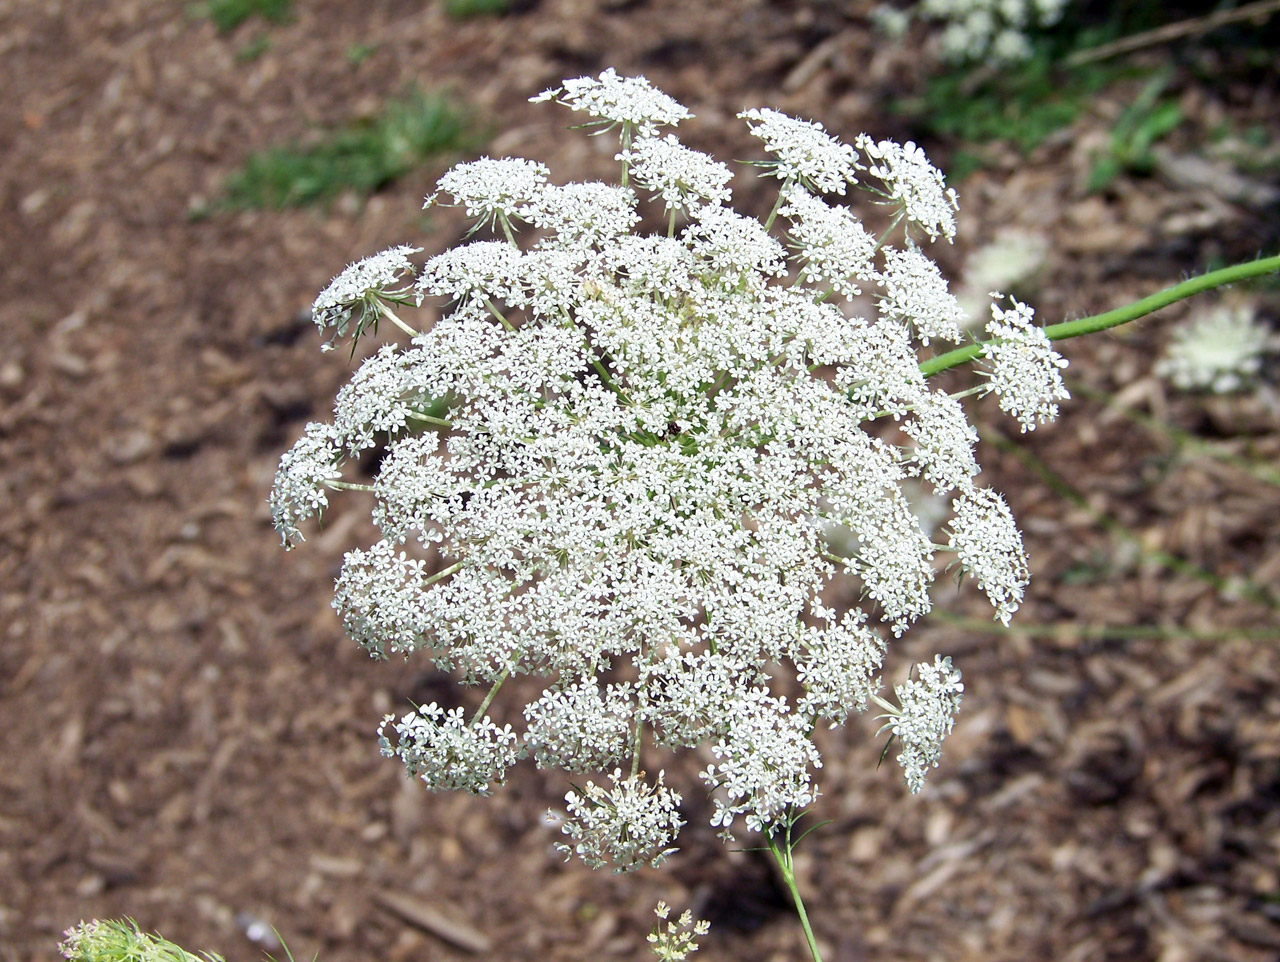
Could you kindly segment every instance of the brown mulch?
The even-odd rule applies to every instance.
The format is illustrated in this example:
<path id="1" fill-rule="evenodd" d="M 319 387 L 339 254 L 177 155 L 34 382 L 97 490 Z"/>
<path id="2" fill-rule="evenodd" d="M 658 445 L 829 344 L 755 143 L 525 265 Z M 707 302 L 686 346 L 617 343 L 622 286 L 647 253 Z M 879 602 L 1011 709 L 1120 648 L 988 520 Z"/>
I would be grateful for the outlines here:
<path id="1" fill-rule="evenodd" d="M 0 356 L 0 962 L 52 958 L 59 932 L 82 918 L 130 916 L 191 948 L 258 959 L 274 925 L 296 958 L 330 961 L 640 959 L 657 899 L 712 919 L 701 960 L 799 960 L 805 949 L 778 885 L 759 854 L 727 852 L 707 825 L 692 757 L 673 761 L 691 804 L 681 852 L 667 867 L 619 877 L 560 862 L 541 814 L 564 793 L 562 778 L 523 768 L 491 799 L 428 795 L 378 755 L 372 732 L 383 714 L 451 686 L 419 664 L 372 663 L 343 636 L 328 597 L 341 553 L 367 531 L 365 506 L 346 500 L 302 551 L 282 553 L 264 505 L 278 457 L 347 377 L 345 357 L 321 354 L 305 309 L 342 264 L 397 242 L 442 249 L 458 234 L 418 210 L 441 166 L 417 171 L 362 203 L 348 197 L 323 210 L 222 212 L 194 217 L 250 152 L 367 115 L 411 85 L 456 91 L 496 133 L 487 150 L 541 158 L 562 178 L 603 172 L 610 159 L 602 142 L 563 134 L 564 112 L 524 101 L 560 79 L 606 68 L 643 73 L 696 111 L 687 140 L 732 158 L 751 152 L 735 112 L 763 104 L 819 119 L 841 134 L 913 135 L 884 103 L 919 72 L 913 53 L 874 38 L 859 3 L 541 0 L 502 18 L 455 23 L 426 0 L 298 1 L 293 22 L 221 36 L 186 3 L 0 0 L 0 332 L 11 340 Z M 1172 393 L 1150 376 L 1168 322 L 1159 319 L 1065 347 L 1078 391 L 1059 423 L 1022 438 L 984 405 L 982 463 L 1023 524 L 1034 571 L 1033 589 L 1011 632 L 992 629 L 971 592 L 939 591 L 940 615 L 897 644 L 891 669 L 950 652 L 965 672 L 966 702 L 955 734 L 924 795 L 909 797 L 891 764 L 878 770 L 872 718 L 823 735 L 821 828 L 802 848 L 797 868 L 827 960 L 1275 960 L 1280 954 L 1280 497 L 1247 466 L 1280 463 L 1280 420 L 1266 393 L 1209 401 Z M 1275 212 L 1173 177 L 1125 178 L 1102 196 L 1085 195 L 1082 180 L 1109 126 L 1105 99 L 1096 114 L 1022 160 L 1011 154 L 962 183 L 963 239 L 939 255 L 948 268 L 1010 223 L 1046 232 L 1054 247 L 1036 307 L 1050 321 L 1108 308 L 1217 263 L 1275 251 Z M 1172 156 L 1196 156 L 1196 135 L 1219 120 L 1280 130 L 1275 86 L 1182 90 L 1190 123 L 1166 145 Z M 1142 426 L 1149 413 L 1194 435 L 1229 461 Z M 259 30 L 270 40 L 262 57 L 236 58 Z M 357 43 L 376 51 L 357 65 L 345 53 Z"/>

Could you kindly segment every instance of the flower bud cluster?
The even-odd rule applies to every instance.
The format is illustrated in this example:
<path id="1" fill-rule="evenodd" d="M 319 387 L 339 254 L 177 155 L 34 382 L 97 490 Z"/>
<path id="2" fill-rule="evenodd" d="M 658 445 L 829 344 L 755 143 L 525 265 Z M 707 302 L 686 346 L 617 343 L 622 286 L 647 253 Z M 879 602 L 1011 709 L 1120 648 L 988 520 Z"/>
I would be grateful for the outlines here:
<path id="1" fill-rule="evenodd" d="M 976 484 L 975 434 L 957 399 L 933 388 L 920 371 L 920 351 L 933 341 L 959 341 L 964 315 L 935 264 L 910 236 L 953 238 L 956 197 L 917 147 L 859 137 L 857 150 L 815 124 L 766 109 L 742 114 L 764 148 L 766 173 L 781 180 L 776 210 L 764 223 L 730 207 L 729 169 L 662 132 L 690 114 L 645 80 L 605 74 L 569 81 L 543 95 L 620 134 L 621 184 L 551 184 L 545 167 L 523 159 L 481 159 L 451 169 L 430 202 L 458 205 L 495 239 L 471 239 L 428 260 L 411 278 L 416 299 L 445 301 L 444 316 L 405 345 L 370 355 L 338 397 L 332 422 L 313 425 L 282 462 L 270 503 L 279 533 L 292 545 L 335 486 L 371 492 L 380 541 L 347 554 L 334 596 L 349 633 L 376 656 L 420 654 L 490 693 L 476 718 L 432 704 L 382 725 L 382 746 L 433 788 L 488 792 L 520 756 L 568 773 L 613 772 L 567 795 L 566 848 L 588 861 L 627 868 L 665 858 L 682 823 L 677 792 L 643 777 L 640 753 L 708 744 L 715 824 L 770 831 L 817 798 L 815 724 L 838 724 L 876 698 L 886 641 L 930 611 L 935 551 L 951 551 L 989 596 L 1001 621 L 1017 608 L 1028 576 L 1020 538 L 1002 498 Z M 896 729 L 913 789 L 935 759 L 961 688 L 948 663 L 904 687 Z M 991 354 L 993 381 L 1021 420 L 1049 415 L 1055 389 L 1020 306 L 999 330 L 1007 344 Z M 365 309 L 403 302 L 402 247 L 353 272 L 318 302 L 317 321 L 339 331 Z M 505 679 L 523 673 L 547 679 L 544 693 L 524 709 L 522 733 L 484 715 Z M 949 544 L 935 546 L 907 497 L 917 478 L 954 497 Z M 859 185 L 888 207 L 894 228 L 877 238 L 839 197 Z M 371 485 L 339 480 L 346 465 L 373 445 L 384 449 Z M 864 606 L 837 613 L 841 573 L 860 582 Z M 876 317 L 857 317 L 848 299 L 863 290 L 877 298 Z M 801 690 L 787 699 L 770 686 L 779 671 L 795 676 Z"/>

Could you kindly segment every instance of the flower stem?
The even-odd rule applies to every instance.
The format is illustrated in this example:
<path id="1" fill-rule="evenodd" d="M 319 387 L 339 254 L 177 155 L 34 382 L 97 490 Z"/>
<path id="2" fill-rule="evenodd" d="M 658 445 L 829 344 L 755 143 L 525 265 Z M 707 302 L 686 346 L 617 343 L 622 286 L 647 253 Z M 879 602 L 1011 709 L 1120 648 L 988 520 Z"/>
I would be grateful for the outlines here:
<path id="1" fill-rule="evenodd" d="M 505 668 L 494 682 L 481 704 L 473 715 L 470 724 L 473 725 L 482 718 L 510 673 L 510 668 Z"/>
<path id="2" fill-rule="evenodd" d="M 378 306 L 382 314 L 395 325 L 411 337 L 416 337 L 421 333 L 400 319 L 385 302 L 378 300 Z"/>
<path id="3" fill-rule="evenodd" d="M 770 851 L 778 865 L 784 882 L 791 896 L 806 939 L 813 962 L 822 962 L 821 955 L 806 912 L 804 904 L 795 880 L 791 838 L 791 822 L 787 821 L 783 843 L 779 843 L 776 833 L 768 836 L 767 843 Z"/>
<path id="4" fill-rule="evenodd" d="M 1206 291 L 1280 270 L 1280 255 L 1218 269 L 1188 280 L 1124 306 L 1096 315 L 1045 327 L 1044 331 L 1052 342 L 1104 330 L 1138 319 L 1176 302 Z M 926 360 L 918 366 L 926 378 L 971 361 L 980 355 L 988 341 L 979 341 Z"/>

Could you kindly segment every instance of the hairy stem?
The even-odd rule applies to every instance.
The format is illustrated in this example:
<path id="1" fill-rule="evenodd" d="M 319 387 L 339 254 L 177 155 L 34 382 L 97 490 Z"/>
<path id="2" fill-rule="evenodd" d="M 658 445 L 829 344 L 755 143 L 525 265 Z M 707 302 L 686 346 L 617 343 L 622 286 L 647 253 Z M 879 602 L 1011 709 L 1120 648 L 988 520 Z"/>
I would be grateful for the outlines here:
<path id="1" fill-rule="evenodd" d="M 1108 329 L 1138 319 L 1176 302 L 1206 291 L 1266 274 L 1280 271 L 1280 255 L 1219 269 L 1188 280 L 1129 304 L 1104 313 L 1045 327 L 1044 331 L 1051 341 L 1063 340 Z M 927 378 L 971 361 L 980 355 L 985 345 L 993 341 L 979 341 L 926 360 L 919 365 L 921 371 Z"/>

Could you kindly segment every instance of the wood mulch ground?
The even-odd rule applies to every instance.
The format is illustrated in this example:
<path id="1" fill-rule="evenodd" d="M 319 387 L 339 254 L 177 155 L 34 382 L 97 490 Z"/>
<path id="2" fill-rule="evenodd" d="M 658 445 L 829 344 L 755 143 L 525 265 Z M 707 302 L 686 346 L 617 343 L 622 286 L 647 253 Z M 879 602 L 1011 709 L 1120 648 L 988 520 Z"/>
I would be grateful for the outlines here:
<path id="1" fill-rule="evenodd" d="M 643 73 L 696 111 L 686 138 L 727 158 L 751 155 L 735 112 L 763 104 L 821 120 L 838 133 L 912 136 L 884 103 L 919 73 L 913 49 L 894 48 L 869 33 L 863 3 L 541 0 L 502 18 L 453 23 L 427 0 L 299 1 L 293 22 L 221 36 L 183 1 L 0 0 L 0 337 L 10 338 L 0 356 L 0 961 L 51 959 L 59 932 L 82 918 L 131 916 L 190 947 L 255 960 L 275 926 L 296 957 L 326 961 L 640 959 L 657 899 L 712 919 L 700 960 L 802 959 L 800 934 L 767 864 L 755 853 L 728 853 L 707 825 L 689 757 L 671 763 L 691 799 L 682 851 L 666 868 L 619 877 L 560 862 L 541 814 L 564 794 L 562 779 L 523 768 L 491 799 L 428 795 L 377 754 L 373 732 L 383 713 L 450 686 L 417 664 L 372 664 L 342 633 L 328 601 L 340 554 L 367 531 L 365 507 L 344 501 L 304 550 L 282 553 L 264 505 L 276 461 L 310 417 L 322 416 L 347 372 L 344 357 L 321 354 L 305 309 L 342 264 L 397 242 L 419 242 L 432 254 L 458 238 L 418 209 L 441 167 L 418 170 L 363 203 L 344 198 L 326 210 L 193 215 L 252 151 L 367 115 L 409 86 L 454 89 L 495 132 L 487 150 L 542 158 L 564 179 L 605 169 L 604 143 L 563 133 L 564 112 L 524 100 L 561 79 L 606 68 Z M 828 962 L 886 958 L 956 962 L 1270 960 L 1280 957 L 1280 497 L 1259 472 L 1280 462 L 1280 424 L 1274 392 L 1208 400 L 1169 391 L 1150 372 L 1177 308 L 1164 317 L 1066 347 L 1076 394 L 1059 423 L 1024 438 L 984 406 L 982 463 L 1024 526 L 1035 578 L 1012 631 L 993 630 L 972 592 L 940 590 L 940 614 L 896 646 L 891 669 L 950 652 L 965 672 L 966 703 L 943 762 L 922 796 L 909 797 L 892 765 L 878 770 L 872 718 L 823 735 L 821 830 L 803 847 L 797 867 Z M 1035 304 L 1050 322 L 1115 306 L 1205 267 L 1276 250 L 1278 211 L 1230 191 L 1197 140 L 1219 121 L 1280 131 L 1275 76 L 1269 82 L 1177 87 L 1190 122 L 1167 141 L 1164 172 L 1088 196 L 1081 184 L 1128 90 L 1108 92 L 1093 115 L 1023 159 L 1010 154 L 962 183 L 963 237 L 939 256 L 950 270 L 1008 225 L 1043 232 L 1052 245 Z M 260 30 L 270 43 L 256 60 L 237 57 Z M 1149 415 L 1192 435 L 1195 445 L 1146 424 Z M 375 52 L 353 64 L 354 44 Z"/>

